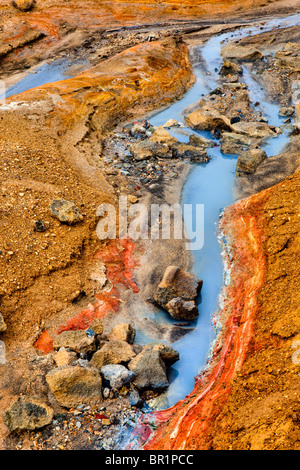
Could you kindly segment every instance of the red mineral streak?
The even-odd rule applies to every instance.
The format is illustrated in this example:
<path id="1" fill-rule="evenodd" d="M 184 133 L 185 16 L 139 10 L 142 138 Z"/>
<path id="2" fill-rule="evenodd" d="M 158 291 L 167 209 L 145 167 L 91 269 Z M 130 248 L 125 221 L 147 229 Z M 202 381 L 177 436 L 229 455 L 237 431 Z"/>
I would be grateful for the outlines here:
<path id="1" fill-rule="evenodd" d="M 34 347 L 39 350 L 40 350 L 45 354 L 47 354 L 53 350 L 53 340 L 50 336 L 46 330 L 44 330 L 41 334 L 38 339 L 34 344 Z"/>
<path id="2" fill-rule="evenodd" d="M 229 285 L 223 288 L 223 306 L 214 319 L 215 323 L 221 326 L 211 358 L 205 370 L 196 378 L 194 390 L 191 394 L 171 408 L 152 414 L 156 429 L 155 434 L 148 425 L 150 438 L 145 440 L 145 422 L 141 422 L 133 432 L 140 437 L 141 447 L 147 450 L 153 449 L 166 450 L 202 450 L 211 449 L 213 424 L 229 397 L 231 390 L 231 382 L 240 370 L 252 346 L 254 321 L 258 310 L 257 295 L 264 281 L 266 273 L 266 259 L 262 245 L 264 240 L 263 230 L 265 222 L 263 208 L 269 189 L 260 194 L 239 202 L 226 210 L 221 222 L 222 233 L 226 235 L 227 245 L 224 254 L 225 267 L 231 269 Z"/>
<path id="3" fill-rule="evenodd" d="M 109 290 L 94 295 L 97 301 L 94 305 L 90 303 L 87 308 L 78 313 L 75 317 L 70 318 L 66 323 L 60 325 L 56 333 L 60 334 L 64 331 L 87 329 L 96 318 L 102 318 L 118 311 L 120 303 L 120 294 L 117 285 L 124 285 L 127 289 L 131 288 L 135 294 L 139 291 L 136 283 L 132 280 L 134 268 L 137 266 L 137 262 L 134 258 L 135 243 L 131 239 L 111 240 L 105 247 L 94 254 L 94 258 L 101 260 L 106 264 L 106 274 L 113 287 Z M 43 333 L 34 345 L 35 348 L 41 350 L 45 353 L 50 352 L 53 348 L 53 341 L 47 332 Z"/>
<path id="4" fill-rule="evenodd" d="M 133 271 L 137 266 L 137 261 L 134 259 L 133 254 L 135 247 L 135 243 L 129 239 L 119 239 L 117 240 L 112 240 L 105 248 L 100 250 L 94 255 L 96 259 L 102 260 L 106 266 L 106 275 L 113 285 L 118 284 L 122 284 L 127 288 L 131 288 L 137 294 L 139 290 L 136 284 L 132 279 L 133 275 Z"/>

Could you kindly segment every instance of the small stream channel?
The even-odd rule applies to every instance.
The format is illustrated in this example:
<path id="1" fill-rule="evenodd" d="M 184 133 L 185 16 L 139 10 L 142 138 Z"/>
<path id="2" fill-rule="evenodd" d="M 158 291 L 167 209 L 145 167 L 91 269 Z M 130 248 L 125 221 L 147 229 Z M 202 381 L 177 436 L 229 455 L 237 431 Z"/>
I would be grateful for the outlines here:
<path id="1" fill-rule="evenodd" d="M 216 336 L 216 332 L 212 324 L 212 316 L 217 310 L 225 275 L 222 260 L 222 249 L 218 239 L 218 223 L 222 209 L 234 202 L 233 190 L 235 181 L 235 172 L 237 156 L 222 154 L 219 146 L 206 149 L 212 160 L 206 164 L 194 164 L 184 187 L 182 197 L 182 204 L 204 204 L 205 211 L 204 234 L 205 239 L 204 246 L 201 250 L 192 252 L 194 259 L 193 272 L 204 281 L 201 296 L 198 302 L 199 317 L 196 323 L 192 325 L 195 329 L 171 345 L 180 352 L 180 359 L 171 369 L 169 378 L 170 384 L 165 401 L 158 401 L 157 408 L 163 408 L 172 406 L 191 392 L 194 387 L 194 379 L 206 365 L 211 346 Z M 205 63 L 195 67 L 196 83 L 181 100 L 149 119 L 153 126 L 164 125 L 170 118 L 184 123 L 183 113 L 186 107 L 197 102 L 205 95 L 217 87 L 219 78 L 218 72 L 223 62 L 220 55 L 222 49 L 228 41 L 262 33 L 271 30 L 299 24 L 300 15 L 294 15 L 290 17 L 263 22 L 263 26 L 249 27 L 240 29 L 215 36 L 206 42 L 199 51 Z M 265 98 L 263 90 L 252 76 L 247 67 L 244 67 L 244 73 L 240 81 L 247 85 L 251 102 L 260 101 L 259 109 L 270 125 L 282 126 L 284 118 L 278 116 L 280 105 L 270 102 Z M 263 147 L 269 157 L 280 154 L 289 140 L 289 133 L 285 131 L 275 138 L 269 139 Z M 174 128 L 169 132 L 181 142 L 188 142 L 188 137 L 178 133 Z M 163 312 L 156 313 L 148 312 L 149 317 L 159 322 L 159 318 L 165 321 L 166 317 Z M 197 131 L 198 134 L 217 142 L 210 133 Z M 149 341 L 143 333 L 139 339 L 143 342 Z M 184 128 L 189 133 L 194 133 L 190 128 Z"/>

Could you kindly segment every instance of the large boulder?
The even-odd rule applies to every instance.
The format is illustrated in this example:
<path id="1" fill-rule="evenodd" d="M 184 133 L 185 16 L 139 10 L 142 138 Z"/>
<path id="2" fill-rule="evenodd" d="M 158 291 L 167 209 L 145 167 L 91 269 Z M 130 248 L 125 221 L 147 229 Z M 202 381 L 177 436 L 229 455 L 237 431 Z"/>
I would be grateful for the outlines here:
<path id="1" fill-rule="evenodd" d="M 100 369 L 104 366 L 110 364 L 124 364 L 128 363 L 131 359 L 135 357 L 136 355 L 131 345 L 124 341 L 116 340 L 111 340 L 103 345 L 101 349 L 96 352 L 93 356 L 91 360 L 91 365 L 96 368 Z"/>
<path id="2" fill-rule="evenodd" d="M 110 387 L 114 389 L 121 389 L 123 386 L 128 384 L 136 377 L 134 372 L 129 370 L 124 366 L 119 364 L 115 364 L 111 365 L 109 364 L 101 368 L 101 374 L 105 380 L 109 382 Z"/>
<path id="3" fill-rule="evenodd" d="M 59 335 L 55 337 L 53 344 L 54 349 L 67 348 L 78 353 L 89 353 L 95 351 L 96 347 L 96 344 L 94 331 L 89 329 L 89 330 L 64 331 Z"/>
<path id="4" fill-rule="evenodd" d="M 125 341 L 126 342 L 130 344 L 134 342 L 136 332 L 134 328 L 128 323 L 121 323 L 119 324 L 118 324 L 114 327 L 113 328 L 108 336 L 109 340 Z"/>
<path id="5" fill-rule="evenodd" d="M 267 159 L 267 155 L 265 151 L 259 148 L 255 148 L 244 152 L 240 155 L 237 161 L 236 170 L 236 175 L 247 174 L 254 174 L 258 166 L 266 159 Z"/>
<path id="6" fill-rule="evenodd" d="M 30 431 L 41 428 L 51 423 L 53 416 L 53 409 L 39 400 L 20 396 L 2 415 L 3 422 L 11 431 L 22 430 L 28 430 Z"/>
<path id="7" fill-rule="evenodd" d="M 50 389 L 61 406 L 69 408 L 77 406 L 81 404 L 96 404 L 102 402 L 102 380 L 98 369 L 81 367 L 82 366 L 67 366 L 54 369 L 45 376 Z"/>
<path id="8" fill-rule="evenodd" d="M 231 42 L 222 49 L 221 54 L 222 58 L 232 60 L 245 61 L 249 61 L 262 60 L 263 54 L 257 49 L 251 46 L 240 46 Z"/>
<path id="9" fill-rule="evenodd" d="M 196 299 L 200 292 L 203 284 L 203 281 L 197 278 L 191 273 L 189 273 L 180 268 L 176 266 L 169 266 L 166 270 L 160 283 L 155 293 L 154 299 L 160 306 L 165 307 L 171 299 L 176 298 L 180 298 L 188 301 Z"/>

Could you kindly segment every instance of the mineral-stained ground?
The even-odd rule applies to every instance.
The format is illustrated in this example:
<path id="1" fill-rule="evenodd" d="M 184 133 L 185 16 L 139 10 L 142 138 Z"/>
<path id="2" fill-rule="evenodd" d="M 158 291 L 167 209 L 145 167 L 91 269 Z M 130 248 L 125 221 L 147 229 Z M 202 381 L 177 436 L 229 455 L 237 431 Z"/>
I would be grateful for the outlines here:
<path id="1" fill-rule="evenodd" d="M 132 122 L 143 123 L 145 116 L 179 99 L 194 84 L 192 46 L 203 43 L 215 34 L 275 17 L 300 12 L 300 1 L 230 0 L 226 1 L 130 2 L 24 0 L 0 1 L 0 91 L 16 84 L 25 76 L 34 76 L 38 67 L 60 59 L 67 65 L 65 75 L 73 77 L 34 88 L 0 102 L 0 338 L 6 348 L 6 362 L 0 368 L 0 449 L 88 449 L 111 448 L 121 425 L 138 423 L 134 432 L 140 432 L 140 447 L 151 449 L 300 449 L 300 360 L 296 354 L 300 346 L 299 215 L 299 108 L 289 144 L 282 154 L 261 162 L 255 174 L 242 177 L 235 188 L 238 202 L 226 209 L 220 225 L 228 243 L 228 254 L 224 261 L 231 270 L 231 284 L 225 288 L 225 302 L 220 312 L 221 332 L 208 368 L 196 382 L 193 393 L 172 408 L 155 413 L 153 418 L 159 426 L 147 426 L 148 418 L 128 398 L 136 389 L 128 383 L 116 393 L 112 391 L 98 403 L 92 400 L 79 406 L 64 406 L 50 390 L 48 375 L 58 364 L 52 342 L 65 331 L 81 331 L 90 327 L 96 319 L 101 319 L 100 345 L 114 342 L 108 336 L 112 328 L 122 322 L 132 323 L 170 343 L 182 333 L 180 328 L 143 324 L 143 309 L 167 266 L 175 264 L 188 271 L 192 265 L 179 240 L 155 242 L 124 240 L 101 241 L 97 236 L 97 206 L 107 203 L 117 207 L 119 194 L 126 195 L 130 203 L 179 202 L 183 182 L 189 171 L 189 162 L 177 159 L 140 159 L 130 177 L 119 157 L 120 149 L 127 152 L 135 141 L 129 130 Z M 258 48 L 266 59 L 253 65 L 258 82 L 264 85 L 268 97 L 286 108 L 290 106 L 294 83 L 300 79 L 299 25 L 282 30 L 280 35 L 273 31 L 242 39 L 238 47 Z M 19 396 L 37 399 L 50 421 L 45 426 L 13 430 L 9 428 L 5 413 Z M 58 220 L 50 206 L 59 200 L 72 201 L 72 217 L 79 217 L 75 222 Z M 225 93 L 212 105 L 226 116 L 233 110 L 231 93 Z M 244 106 L 246 120 L 253 121 L 254 115 L 243 93 L 237 91 L 234 106 Z M 148 400 L 158 395 L 153 390 L 144 392 L 142 398 Z M 132 344 L 133 356 L 141 353 L 140 345 Z M 72 368 L 77 352 L 68 356 Z"/>

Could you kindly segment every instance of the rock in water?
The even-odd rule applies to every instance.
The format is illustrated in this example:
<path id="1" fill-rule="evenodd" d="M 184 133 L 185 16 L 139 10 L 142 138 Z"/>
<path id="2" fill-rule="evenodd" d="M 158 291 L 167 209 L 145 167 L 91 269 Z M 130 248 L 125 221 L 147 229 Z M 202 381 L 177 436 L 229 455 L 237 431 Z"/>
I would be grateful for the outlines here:
<path id="1" fill-rule="evenodd" d="M 195 301 L 201 290 L 203 282 L 202 280 L 198 279 L 192 274 L 187 272 L 176 266 L 169 266 L 165 272 L 162 280 L 158 287 L 154 296 L 155 302 L 166 310 L 177 319 L 180 318 L 181 320 L 185 319 L 190 320 L 196 318 L 198 314 L 198 310 Z"/>
<path id="2" fill-rule="evenodd" d="M 91 364 L 95 367 L 99 369 L 106 365 L 111 364 L 115 364 L 128 363 L 136 355 L 132 347 L 125 341 L 112 340 L 107 343 L 99 350 L 94 354 L 91 360 Z"/>
<path id="3" fill-rule="evenodd" d="M 129 370 L 122 365 L 116 364 L 111 365 L 107 365 L 101 368 L 101 374 L 109 383 L 111 388 L 120 389 L 125 385 L 130 383 L 135 377 L 135 373 Z"/>
<path id="4" fill-rule="evenodd" d="M 6 331 L 7 327 L 4 321 L 2 314 L 0 314 L 0 332 L 2 332 Z"/>
<path id="5" fill-rule="evenodd" d="M 172 145 L 173 157 L 182 159 L 186 158 L 193 162 L 205 163 L 209 161 L 210 159 L 207 154 L 206 149 L 205 147 L 194 146 L 189 144 L 180 143 Z"/>
<path id="6" fill-rule="evenodd" d="M 252 138 L 259 138 L 266 139 L 270 137 L 276 137 L 276 134 L 266 123 L 253 121 L 251 122 L 242 121 L 232 125 L 233 132 L 251 137 Z"/>
<path id="7" fill-rule="evenodd" d="M 23 430 L 34 430 L 50 424 L 53 418 L 53 409 L 38 400 L 20 396 L 11 406 L 11 407 L 2 414 L 3 421 L 10 431 Z"/>
<path id="8" fill-rule="evenodd" d="M 195 301 L 185 301 L 178 297 L 172 299 L 166 304 L 165 308 L 170 314 L 173 319 L 178 320 L 193 320 L 197 318 L 199 314 L 197 306 Z"/>
<path id="9" fill-rule="evenodd" d="M 206 103 L 202 105 L 197 109 L 188 115 L 185 119 L 187 125 L 193 129 L 200 130 L 207 130 L 211 131 L 216 129 L 231 130 L 231 126 L 230 121 L 227 117 L 219 113 L 212 105 Z"/>
<path id="10" fill-rule="evenodd" d="M 224 59 L 233 59 L 241 61 L 249 61 L 262 60 L 263 58 L 263 54 L 257 49 L 250 46 L 239 46 L 233 43 L 229 43 L 229 44 L 225 46 L 222 50 L 221 55 Z"/>
<path id="11" fill-rule="evenodd" d="M 236 172 L 237 175 L 246 174 L 254 174 L 258 166 L 266 159 L 267 159 L 267 155 L 265 151 L 259 148 L 255 148 L 244 152 L 241 154 L 237 161 Z"/>
<path id="12" fill-rule="evenodd" d="M 83 220 L 83 216 L 80 212 L 76 205 L 72 202 L 62 199 L 54 200 L 51 205 L 50 208 L 52 215 L 60 221 L 60 222 L 65 223 L 70 225 L 74 224 Z"/>
<path id="13" fill-rule="evenodd" d="M 93 368 L 88 368 L 77 366 L 67 366 L 54 369 L 46 375 L 46 380 L 53 394 L 60 405 L 69 408 L 83 404 L 96 404 L 102 401 L 102 380 L 99 371 Z"/>
<path id="14" fill-rule="evenodd" d="M 222 67 L 220 71 L 220 75 L 222 76 L 233 75 L 243 75 L 243 68 L 238 64 L 231 61 L 227 59 L 228 60 L 224 60 Z"/>
<path id="15" fill-rule="evenodd" d="M 197 147 L 202 147 L 211 148 L 217 145 L 216 144 L 216 143 L 199 135 L 193 134 L 192 133 L 189 137 L 189 143 L 194 146 Z"/>
<path id="16" fill-rule="evenodd" d="M 281 107 L 278 114 L 280 115 L 278 116 L 290 117 L 294 116 L 295 112 L 294 108 L 292 107 Z"/>
<path id="17" fill-rule="evenodd" d="M 179 141 L 174 137 L 170 135 L 170 133 L 161 126 L 159 126 L 154 132 L 150 138 L 150 141 L 155 142 L 157 142 L 161 144 L 171 145 Z"/>

